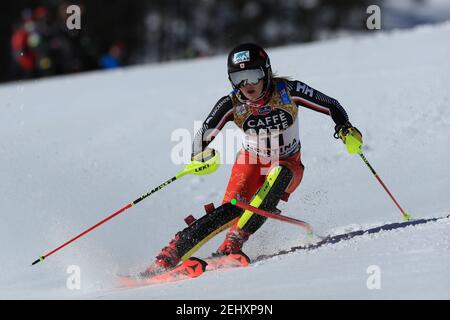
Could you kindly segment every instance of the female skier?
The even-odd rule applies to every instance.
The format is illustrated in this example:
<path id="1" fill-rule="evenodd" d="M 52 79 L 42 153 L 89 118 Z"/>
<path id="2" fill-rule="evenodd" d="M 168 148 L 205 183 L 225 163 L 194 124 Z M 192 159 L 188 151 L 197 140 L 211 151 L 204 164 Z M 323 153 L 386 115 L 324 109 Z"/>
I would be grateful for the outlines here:
<path id="1" fill-rule="evenodd" d="M 196 135 L 193 145 L 192 159 L 200 161 L 214 151 L 206 147 L 228 121 L 233 121 L 244 133 L 243 145 L 237 156 L 221 207 L 215 208 L 210 206 L 207 214 L 176 234 L 175 238 L 158 254 L 154 263 L 149 266 L 144 275 L 151 275 L 174 267 L 182 260 L 186 260 L 208 240 L 223 230 L 230 228 L 216 254 L 227 254 L 240 252 L 245 241 L 262 226 L 266 218 L 241 209 L 228 203 L 234 198 L 273 213 L 281 213 L 276 207 L 281 199 L 286 201 L 289 194 L 296 190 L 302 179 L 304 168 L 301 159 L 298 119 L 298 107 L 304 107 L 331 116 L 335 124 L 335 138 L 341 138 L 344 142 L 349 134 L 362 143 L 361 133 L 351 125 L 346 112 L 338 101 L 316 90 L 302 82 L 273 76 L 269 57 L 263 48 L 255 44 L 247 43 L 236 47 L 228 54 L 228 77 L 233 89 L 231 93 L 219 99 Z"/>

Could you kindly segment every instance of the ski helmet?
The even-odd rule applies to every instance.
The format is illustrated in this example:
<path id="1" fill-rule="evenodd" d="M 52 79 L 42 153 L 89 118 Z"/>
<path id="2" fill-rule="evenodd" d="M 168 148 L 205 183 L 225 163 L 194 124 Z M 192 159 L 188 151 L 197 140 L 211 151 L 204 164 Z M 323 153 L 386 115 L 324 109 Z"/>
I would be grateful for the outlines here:
<path id="1" fill-rule="evenodd" d="M 245 43 L 239 45 L 230 51 L 228 58 L 228 77 L 232 86 L 236 91 L 243 82 L 257 83 L 260 79 L 264 79 L 264 85 L 262 95 L 263 97 L 267 92 L 269 88 L 272 76 L 271 66 L 269 56 L 262 47 L 252 43 Z"/>

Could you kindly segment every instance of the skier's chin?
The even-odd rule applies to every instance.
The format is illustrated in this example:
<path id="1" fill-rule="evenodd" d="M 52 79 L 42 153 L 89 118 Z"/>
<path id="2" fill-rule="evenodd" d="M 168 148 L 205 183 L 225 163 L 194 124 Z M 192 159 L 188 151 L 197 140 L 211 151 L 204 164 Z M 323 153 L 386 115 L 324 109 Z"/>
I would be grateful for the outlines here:
<path id="1" fill-rule="evenodd" d="M 256 93 L 256 90 L 252 89 L 250 90 L 249 90 L 245 92 L 244 93 L 245 97 L 250 100 L 254 100 L 259 97 L 258 96 Z"/>

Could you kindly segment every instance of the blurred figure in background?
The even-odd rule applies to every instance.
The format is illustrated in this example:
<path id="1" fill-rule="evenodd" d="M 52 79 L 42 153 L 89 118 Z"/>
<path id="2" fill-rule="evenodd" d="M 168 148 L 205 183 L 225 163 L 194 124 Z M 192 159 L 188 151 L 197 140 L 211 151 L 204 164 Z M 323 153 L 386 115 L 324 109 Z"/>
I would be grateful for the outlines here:
<path id="1" fill-rule="evenodd" d="M 32 31 L 30 35 L 28 43 L 36 58 L 35 71 L 35 76 L 40 77 L 55 74 L 56 70 L 55 69 L 54 52 L 58 48 L 53 48 L 52 43 L 53 36 L 50 24 L 49 8 L 43 6 L 39 6 L 33 10 L 33 16 Z"/>
<path id="2" fill-rule="evenodd" d="M 121 67 L 123 64 L 124 51 L 124 47 L 122 43 L 120 41 L 116 41 L 109 49 L 108 52 L 101 56 L 99 62 L 101 68 L 106 69 L 115 69 Z"/>
<path id="3" fill-rule="evenodd" d="M 47 6 L 40 6 L 32 10 L 28 8 L 22 12 L 22 18 L 21 22 L 14 30 L 11 37 L 11 46 L 13 59 L 16 64 L 15 69 L 16 76 L 19 78 L 31 78 L 70 73 L 96 69 L 99 67 L 97 50 L 88 37 L 79 30 L 69 30 L 66 25 L 67 13 L 66 14 L 67 3 L 63 3 L 58 6 L 57 10 L 53 13 Z"/>
<path id="4" fill-rule="evenodd" d="M 47 76 L 56 74 L 64 71 L 61 54 L 64 47 L 63 43 L 53 29 L 50 23 L 51 19 L 49 9 L 44 6 L 39 6 L 33 10 L 25 9 L 22 15 L 22 22 L 12 34 L 11 45 L 13 57 L 18 67 L 18 73 L 26 78 Z"/>
<path id="5" fill-rule="evenodd" d="M 66 25 L 66 20 L 68 16 L 66 11 L 70 3 L 62 2 L 57 8 L 57 15 L 53 24 L 53 28 L 57 34 L 57 38 L 60 43 L 61 49 L 59 52 L 60 54 L 62 68 L 61 73 L 71 73 L 98 69 L 99 66 L 97 61 L 99 55 L 97 47 L 85 32 L 75 29 L 69 30 Z M 85 6 L 80 5 L 82 14 L 85 12 Z"/>
<path id="6" fill-rule="evenodd" d="M 22 20 L 21 24 L 16 27 L 12 34 L 11 40 L 11 44 L 12 54 L 13 58 L 16 63 L 15 73 L 20 77 L 30 78 L 34 75 L 36 64 L 36 58 L 35 53 L 32 49 L 32 34 L 34 26 L 33 18 L 32 16 L 33 14 L 31 9 L 24 9 L 21 16 Z"/>

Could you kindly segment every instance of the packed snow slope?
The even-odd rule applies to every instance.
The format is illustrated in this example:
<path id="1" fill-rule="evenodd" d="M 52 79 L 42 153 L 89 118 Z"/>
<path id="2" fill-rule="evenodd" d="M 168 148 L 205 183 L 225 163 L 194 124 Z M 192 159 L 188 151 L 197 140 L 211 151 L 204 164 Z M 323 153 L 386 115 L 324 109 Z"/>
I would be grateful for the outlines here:
<path id="1" fill-rule="evenodd" d="M 174 175 L 184 166 L 171 160 L 172 151 L 180 144 L 178 132 L 194 134 L 194 121 L 202 121 L 218 98 L 231 91 L 226 76 L 226 58 L 222 56 L 195 61 L 171 63 L 4 85 L 0 87 L 0 253 L 0 298 L 117 299 L 198 299 L 403 298 L 450 298 L 450 219 L 359 237 L 311 251 L 301 251 L 260 262 L 248 268 L 224 272 L 208 273 L 195 280 L 128 290 L 115 290 L 114 274 L 141 271 L 184 224 L 183 218 L 189 214 L 200 217 L 207 202 L 220 204 L 238 144 L 226 149 L 214 142 L 226 161 L 215 174 L 202 177 L 186 176 L 39 264 L 31 267 L 31 262 Z M 400 202 L 416 218 L 442 216 L 450 214 L 450 89 L 450 23 L 400 31 L 269 50 L 274 70 L 279 74 L 291 76 L 338 99 L 348 112 L 351 120 L 364 134 L 365 155 Z M 306 168 L 302 184 L 288 202 L 280 204 L 283 213 L 312 223 L 320 234 L 335 234 L 401 220 L 400 213 L 359 157 L 347 154 L 342 143 L 332 138 L 334 125 L 330 117 L 302 108 L 299 112 L 303 162 Z M 300 244 L 306 240 L 301 229 L 278 221 L 268 221 L 247 243 L 245 250 L 251 258 Z M 81 273 L 81 290 L 69 290 L 66 285 L 68 266 L 79 266 Z M 369 290 L 367 285 L 372 265 L 380 271 L 380 289 Z M 224 237 L 220 234 L 197 253 L 200 257 L 210 255 Z"/>

